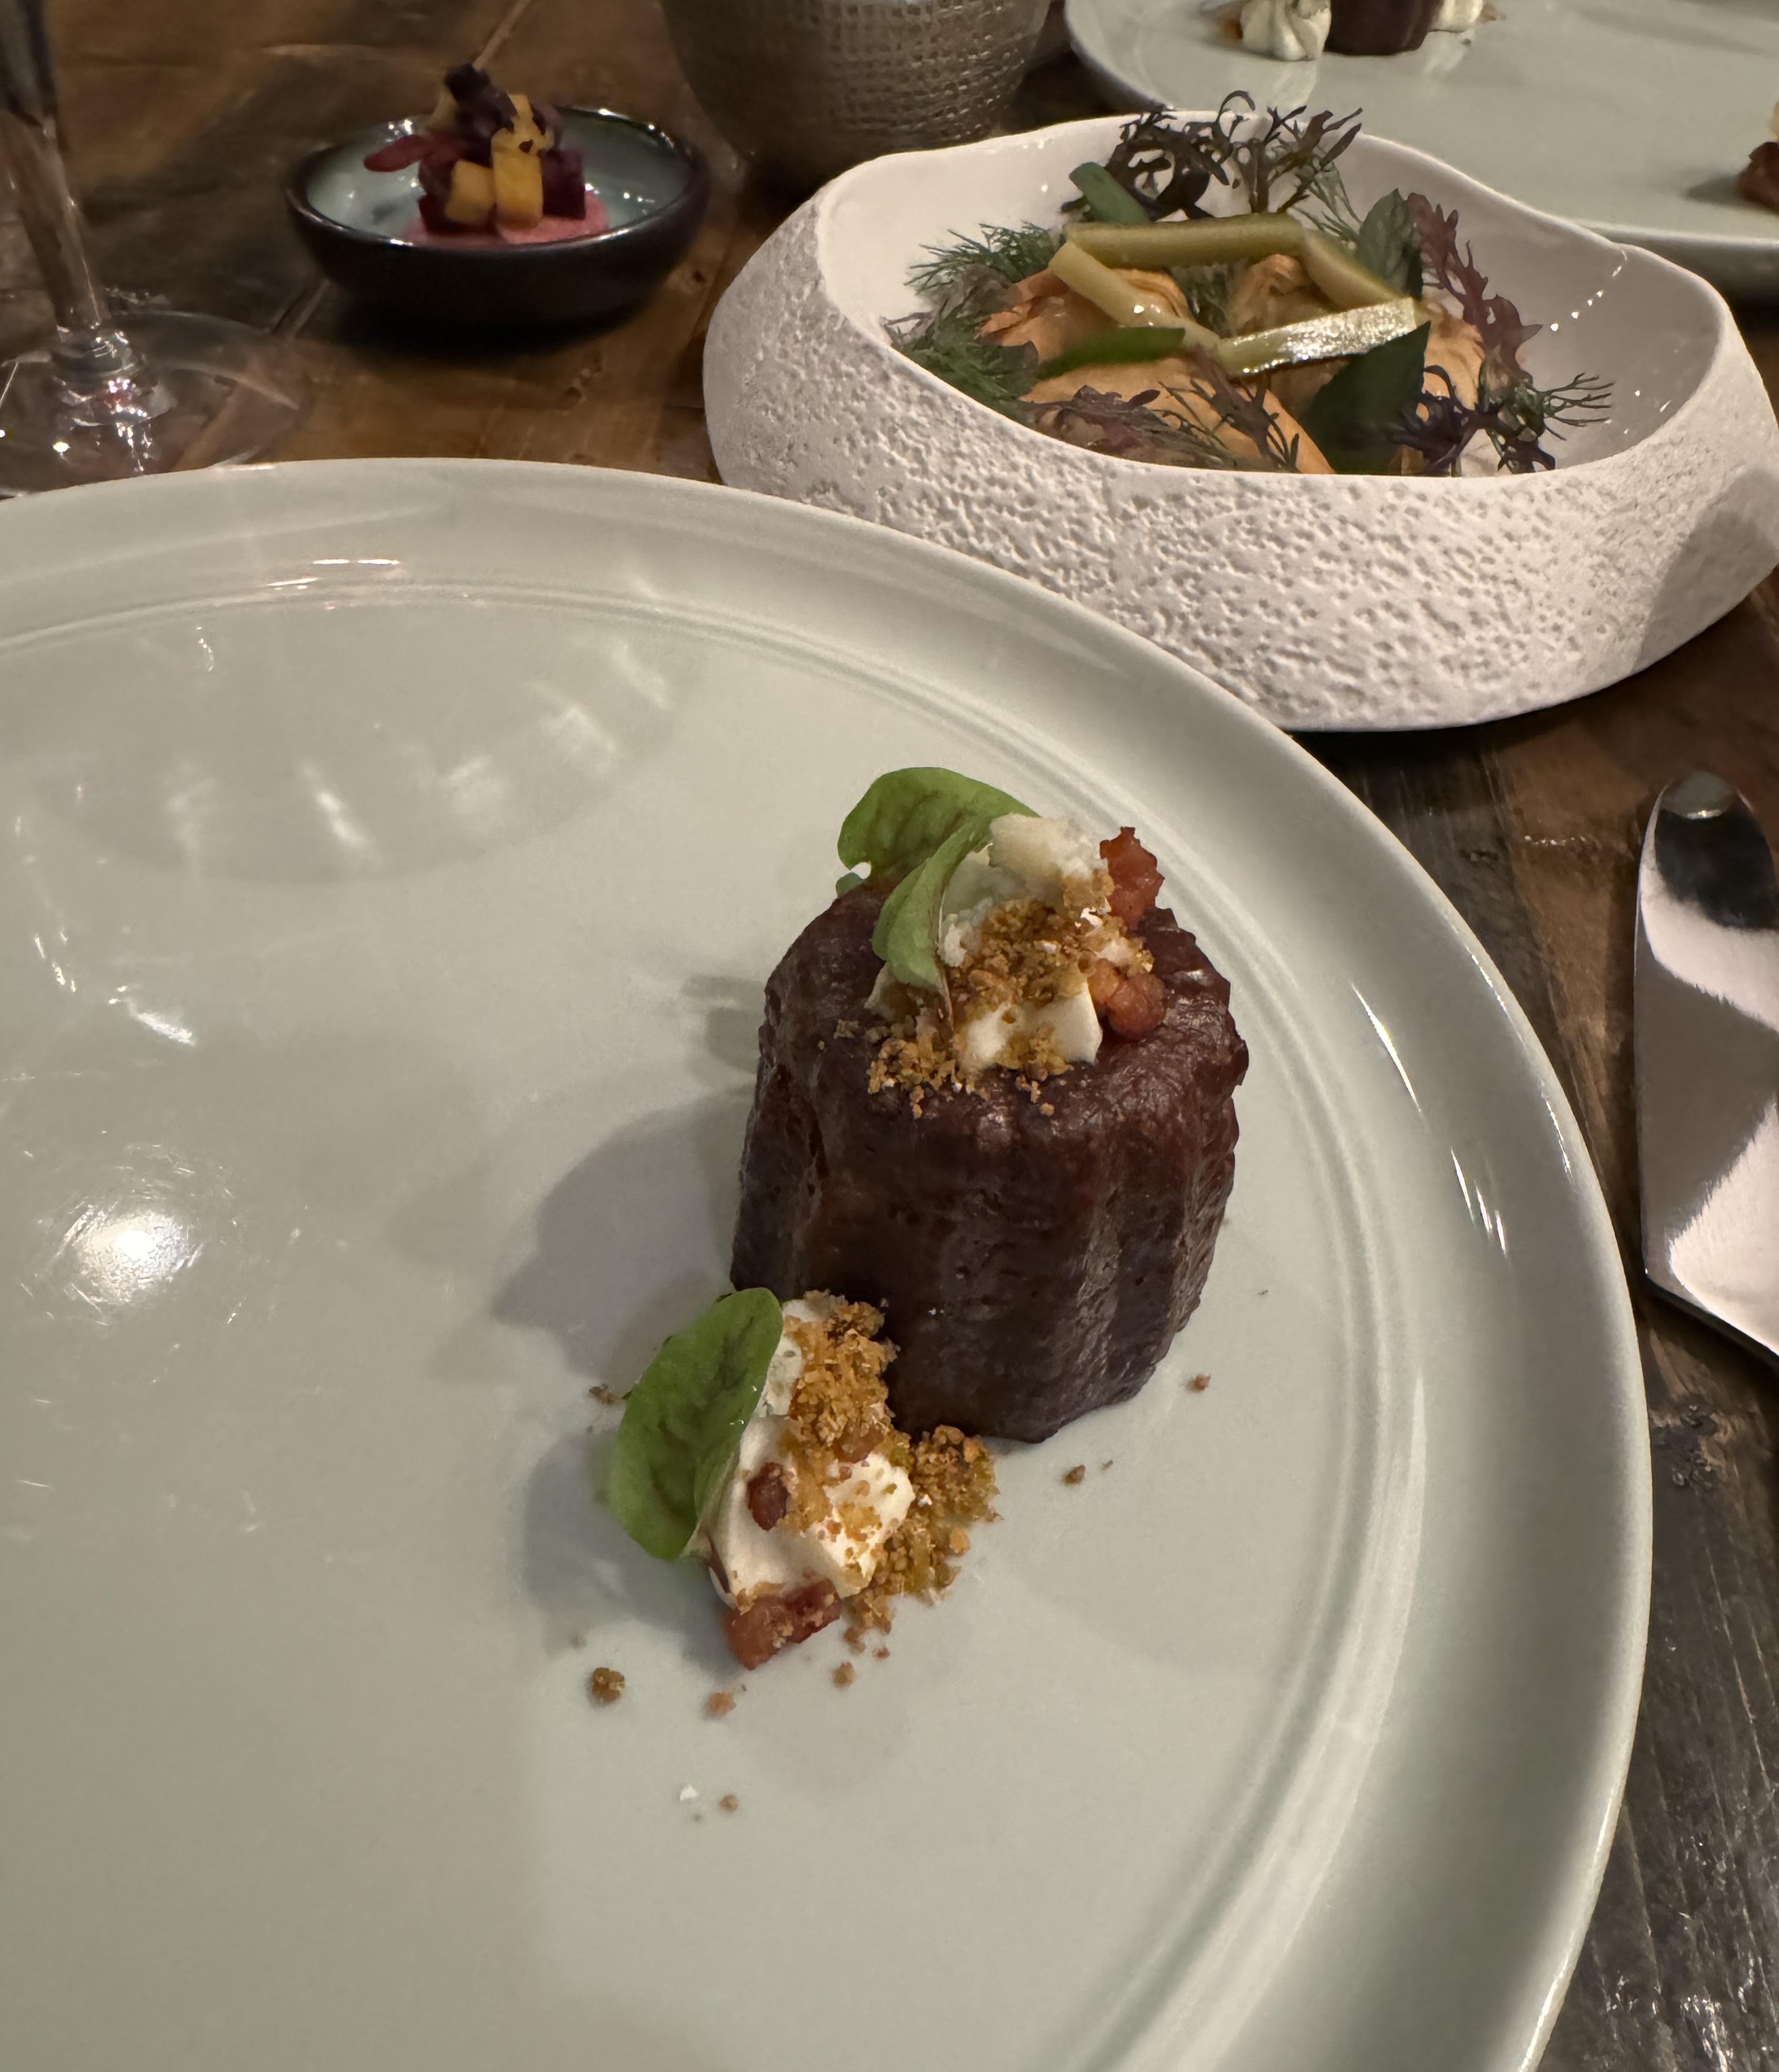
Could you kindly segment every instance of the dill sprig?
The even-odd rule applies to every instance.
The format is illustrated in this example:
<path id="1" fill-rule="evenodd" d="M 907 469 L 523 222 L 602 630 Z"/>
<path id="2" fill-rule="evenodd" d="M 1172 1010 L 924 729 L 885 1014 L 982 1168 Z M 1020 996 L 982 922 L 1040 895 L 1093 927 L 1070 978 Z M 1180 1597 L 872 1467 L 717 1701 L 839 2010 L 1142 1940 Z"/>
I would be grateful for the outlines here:
<path id="1" fill-rule="evenodd" d="M 914 291 L 935 302 L 955 300 L 959 289 L 974 290 L 985 275 L 1009 287 L 1046 269 L 1062 240 L 1058 232 L 1029 223 L 1017 228 L 983 225 L 979 238 L 959 236 L 951 245 L 926 248 L 926 256 L 909 273 L 909 285 Z"/>
<path id="2" fill-rule="evenodd" d="M 1230 327 L 1229 301 L 1239 271 L 1234 264 L 1171 268 L 1171 274 L 1181 290 L 1189 314 L 1195 322 L 1220 335 L 1227 335 Z"/>
<path id="3" fill-rule="evenodd" d="M 1036 378 L 1037 354 L 1031 346 L 1005 347 L 977 335 L 980 317 L 968 308 L 954 307 L 892 323 L 888 327 L 892 343 L 907 357 L 954 388 L 1004 415 L 1025 423 L 1030 414 L 1021 399 Z"/>

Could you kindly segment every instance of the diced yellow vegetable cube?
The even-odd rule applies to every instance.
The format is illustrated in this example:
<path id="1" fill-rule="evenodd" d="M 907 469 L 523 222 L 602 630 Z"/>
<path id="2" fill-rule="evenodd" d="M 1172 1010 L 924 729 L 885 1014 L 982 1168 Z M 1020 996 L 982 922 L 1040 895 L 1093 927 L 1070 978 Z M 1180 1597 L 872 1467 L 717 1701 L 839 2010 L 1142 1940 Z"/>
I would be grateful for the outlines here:
<path id="1" fill-rule="evenodd" d="M 459 159 L 453 167 L 450 191 L 444 205 L 444 213 L 452 221 L 470 228 L 485 225 L 495 209 L 496 199 L 495 175 L 491 169 L 467 159 Z"/>
<path id="2" fill-rule="evenodd" d="M 497 220 L 507 228 L 519 228 L 533 227 L 541 220 L 543 212 L 542 158 L 536 147 L 509 130 L 496 133 L 492 140 L 494 209 Z"/>

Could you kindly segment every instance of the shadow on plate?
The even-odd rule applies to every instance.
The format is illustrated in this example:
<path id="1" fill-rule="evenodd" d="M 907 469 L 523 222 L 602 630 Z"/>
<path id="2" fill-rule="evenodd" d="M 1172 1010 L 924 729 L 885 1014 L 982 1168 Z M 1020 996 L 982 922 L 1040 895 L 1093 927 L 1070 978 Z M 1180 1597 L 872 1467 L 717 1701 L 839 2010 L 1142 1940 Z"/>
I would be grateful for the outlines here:
<path id="1" fill-rule="evenodd" d="M 491 1310 L 498 1321 L 548 1334 L 571 1372 L 622 1393 L 633 1384 L 660 1345 L 727 1285 L 724 1270 L 748 1096 L 739 1088 L 651 1116 L 606 1140 L 573 1167 L 548 1194 L 538 1213 L 532 1253 L 497 1293 Z M 615 1427 L 560 1438 L 536 1464 L 524 1497 L 524 1586 L 541 1614 L 545 1646 L 556 1655 L 617 1622 L 639 1621 L 679 1634 L 688 1659 L 719 1682 L 737 1673 L 721 1636 L 708 1581 L 696 1564 L 657 1562 L 636 1548 L 598 1499 Z"/>
<path id="2" fill-rule="evenodd" d="M 524 1504 L 522 1568 L 524 1588 L 541 1615 L 544 1645 L 552 1655 L 584 1646 L 591 1668 L 601 1628 L 619 1622 L 639 1622 L 678 1634 L 685 1658 L 717 1683 L 732 1681 L 740 1672 L 722 1637 L 715 1597 L 702 1565 L 688 1561 L 669 1563 L 651 1558 L 631 1540 L 599 1498 L 615 1433 L 565 1437 L 548 1450 L 532 1472 Z"/>
<path id="3" fill-rule="evenodd" d="M 497 1321 L 548 1333 L 571 1371 L 621 1392 L 632 1385 L 667 1334 L 681 1326 L 725 1288 L 728 1243 L 738 1193 L 738 1161 L 747 1112 L 748 1093 L 739 1088 L 647 1116 L 598 1145 L 553 1186 L 538 1211 L 532 1253 L 497 1292 L 491 1310 Z"/>

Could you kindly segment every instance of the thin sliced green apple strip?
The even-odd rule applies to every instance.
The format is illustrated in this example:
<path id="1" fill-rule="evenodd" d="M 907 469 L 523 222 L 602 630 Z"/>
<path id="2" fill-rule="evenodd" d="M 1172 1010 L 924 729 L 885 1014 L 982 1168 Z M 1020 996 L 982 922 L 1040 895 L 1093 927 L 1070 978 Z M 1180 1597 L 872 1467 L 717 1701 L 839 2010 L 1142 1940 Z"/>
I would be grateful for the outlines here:
<path id="1" fill-rule="evenodd" d="M 1232 375 L 1247 376 L 1304 362 L 1354 356 L 1415 330 L 1425 319 L 1413 298 L 1402 297 L 1237 338 L 1217 341 L 1214 351 L 1222 368 Z"/>

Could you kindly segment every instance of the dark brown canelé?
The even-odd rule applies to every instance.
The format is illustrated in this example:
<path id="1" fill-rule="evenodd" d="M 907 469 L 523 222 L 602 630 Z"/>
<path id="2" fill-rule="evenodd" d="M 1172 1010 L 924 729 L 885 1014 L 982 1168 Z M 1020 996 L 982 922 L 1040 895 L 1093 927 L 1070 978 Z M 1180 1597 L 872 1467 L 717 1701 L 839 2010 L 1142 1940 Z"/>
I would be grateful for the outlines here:
<path id="1" fill-rule="evenodd" d="M 843 1290 L 884 1310 L 899 1353 L 886 1378 L 896 1422 L 913 1433 L 947 1423 L 969 1433 L 1040 1441 L 1086 1412 L 1125 1400 L 1139 1389 L 1199 1301 L 1233 1180 L 1237 1124 L 1232 1098 L 1248 1060 L 1229 1012 L 1229 987 L 1169 911 L 1152 907 L 1131 932 L 1150 953 L 1167 998 L 1161 1025 L 1133 1040 L 1106 1032 L 1098 1058 L 1033 1084 L 1006 1069 L 989 1070 L 974 1088 L 914 1101 L 892 1085 L 869 1091 L 881 1023 L 865 1005 L 881 968 L 870 942 L 884 893 L 866 883 L 840 898 L 804 930 L 769 979 L 754 1101 L 744 1152 L 731 1280 L 790 1297 L 812 1288 Z"/>

